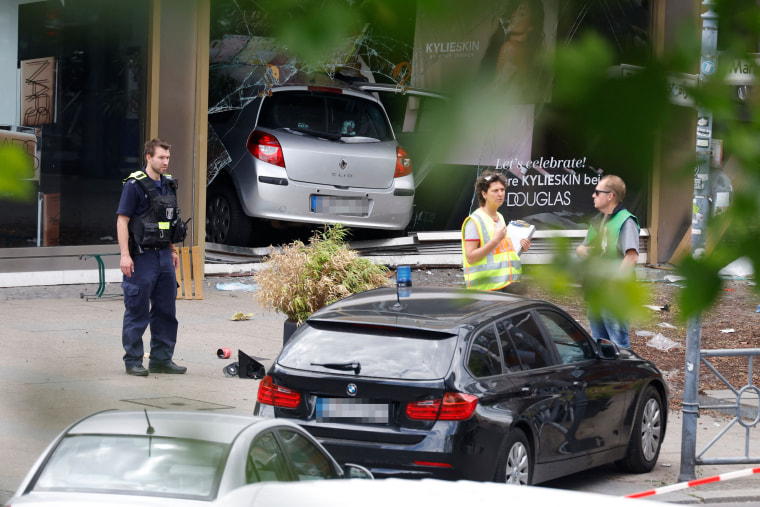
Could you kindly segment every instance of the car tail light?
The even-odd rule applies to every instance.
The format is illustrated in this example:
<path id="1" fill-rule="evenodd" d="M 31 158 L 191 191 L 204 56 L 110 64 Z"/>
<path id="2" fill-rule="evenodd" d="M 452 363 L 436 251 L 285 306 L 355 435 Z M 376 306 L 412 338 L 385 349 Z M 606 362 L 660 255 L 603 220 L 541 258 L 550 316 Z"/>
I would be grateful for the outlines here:
<path id="1" fill-rule="evenodd" d="M 258 388 L 257 401 L 263 404 L 284 408 L 295 408 L 299 406 L 301 397 L 299 392 L 275 384 L 271 376 L 267 375 L 261 381 Z"/>
<path id="2" fill-rule="evenodd" d="M 411 159 L 406 151 L 402 147 L 398 146 L 397 149 L 397 158 L 394 177 L 395 178 L 406 176 L 412 173 L 412 164 Z"/>
<path id="3" fill-rule="evenodd" d="M 410 419 L 417 420 L 466 420 L 472 415 L 477 405 L 478 400 L 476 396 L 467 394 L 457 393 L 446 393 L 442 399 L 426 400 L 418 402 L 408 403 L 406 407 L 406 414 Z"/>
<path id="4" fill-rule="evenodd" d="M 256 158 L 264 162 L 279 166 L 285 168 L 284 158 L 281 146 L 276 137 L 270 134 L 254 131 L 249 137 L 247 144 L 248 151 Z"/>
<path id="5" fill-rule="evenodd" d="M 419 461 L 415 461 L 413 462 L 415 465 L 431 467 L 446 468 L 453 468 L 453 465 L 449 463 L 437 462 Z"/>

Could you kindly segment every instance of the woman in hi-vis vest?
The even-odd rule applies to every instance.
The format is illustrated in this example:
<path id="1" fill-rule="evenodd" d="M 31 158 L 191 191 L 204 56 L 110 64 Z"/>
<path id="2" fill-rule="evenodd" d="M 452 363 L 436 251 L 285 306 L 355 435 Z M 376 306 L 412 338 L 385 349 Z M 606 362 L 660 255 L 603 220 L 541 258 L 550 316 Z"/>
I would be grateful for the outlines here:
<path id="1" fill-rule="evenodd" d="M 480 205 L 478 209 L 466 218 L 462 226 L 462 248 L 464 276 L 468 289 L 501 290 L 520 279 L 522 270 L 519 256 L 511 240 L 507 234 L 507 227 L 504 217 L 497 211 L 504 201 L 506 193 L 506 178 L 502 173 L 486 171 L 478 179 L 474 187 Z M 527 238 L 520 241 L 523 251 L 527 251 L 531 244 Z"/>

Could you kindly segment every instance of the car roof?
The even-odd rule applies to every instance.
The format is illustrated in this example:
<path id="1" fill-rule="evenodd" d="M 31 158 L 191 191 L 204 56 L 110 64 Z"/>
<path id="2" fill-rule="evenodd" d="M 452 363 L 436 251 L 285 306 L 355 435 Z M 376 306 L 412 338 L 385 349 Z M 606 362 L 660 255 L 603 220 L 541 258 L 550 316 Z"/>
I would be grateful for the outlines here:
<path id="1" fill-rule="evenodd" d="M 400 293 L 396 288 L 380 288 L 363 292 L 338 301 L 314 313 L 306 322 L 312 323 L 329 322 L 344 324 L 358 324 L 418 329 L 439 332 L 456 332 L 460 327 L 475 326 L 505 312 L 539 304 L 554 307 L 551 303 L 498 292 L 434 287 L 403 288 Z"/>
<path id="2" fill-rule="evenodd" d="M 252 426 L 259 426 L 261 430 L 274 426 L 296 426 L 286 421 L 269 419 L 252 416 L 208 412 L 157 410 L 133 411 L 109 410 L 97 413 L 87 417 L 72 425 L 65 434 L 70 435 L 98 434 L 103 435 L 150 435 L 154 437 L 188 438 L 230 444 L 243 431 Z M 149 434 L 149 427 L 154 429 Z"/>

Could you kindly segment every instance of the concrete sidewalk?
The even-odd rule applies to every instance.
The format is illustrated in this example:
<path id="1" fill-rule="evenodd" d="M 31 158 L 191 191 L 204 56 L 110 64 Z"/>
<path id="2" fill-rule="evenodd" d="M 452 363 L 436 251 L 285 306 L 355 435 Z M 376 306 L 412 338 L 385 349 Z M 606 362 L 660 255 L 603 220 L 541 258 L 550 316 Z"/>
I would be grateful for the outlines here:
<path id="1" fill-rule="evenodd" d="M 0 504 L 6 501 L 47 444 L 67 425 L 91 413 L 105 409 L 136 409 L 152 407 L 226 411 L 245 414 L 253 412 L 258 381 L 223 376 L 223 367 L 236 360 L 238 350 L 257 358 L 268 368 L 281 349 L 284 316 L 263 310 L 254 301 L 251 292 L 217 289 L 217 284 L 252 283 L 240 278 L 210 278 L 204 284 L 204 300 L 178 300 L 179 337 L 175 355 L 176 362 L 189 368 L 186 375 L 151 375 L 147 377 L 132 377 L 125 374 L 122 360 L 121 335 L 123 304 L 120 299 L 86 300 L 79 297 L 79 292 L 94 293 L 98 286 L 66 286 L 0 289 L 0 335 L 4 352 L 0 360 L 0 493 Z M 545 486 L 595 492 L 619 496 L 676 483 L 680 472 L 681 420 L 679 413 L 671 413 L 669 426 L 658 464 L 651 473 L 639 475 L 620 475 L 610 466 L 551 482 Z M 691 503 L 760 499 L 760 480 L 752 476 L 653 497 L 661 501 Z M 704 456 L 743 456 L 745 452 L 745 435 L 743 426 L 735 424 Z M 731 418 L 717 415 L 699 418 L 697 448 L 699 452 L 726 427 Z M 697 477 L 705 477 L 752 467 L 748 465 L 697 466 Z M 217 359 L 216 350 L 228 346 L 233 352 L 230 359 Z M 230 318 L 237 312 L 254 314 L 250 320 L 234 321 Z M 748 456 L 758 456 L 757 444 L 750 444 Z M 109 284 L 106 292 L 118 291 L 118 285 Z"/>

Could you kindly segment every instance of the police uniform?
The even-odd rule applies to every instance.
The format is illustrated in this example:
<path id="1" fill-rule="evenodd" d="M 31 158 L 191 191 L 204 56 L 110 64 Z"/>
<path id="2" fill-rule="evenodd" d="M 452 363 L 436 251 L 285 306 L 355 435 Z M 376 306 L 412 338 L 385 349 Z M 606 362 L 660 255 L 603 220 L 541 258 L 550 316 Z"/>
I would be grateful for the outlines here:
<path id="1" fill-rule="evenodd" d="M 124 275 L 122 283 L 125 308 L 123 323 L 122 340 L 125 353 L 123 357 L 127 370 L 141 364 L 144 355 L 143 334 L 149 325 L 151 335 L 149 368 L 180 368 L 175 373 L 183 373 L 185 369 L 171 365 L 176 342 L 178 326 L 176 315 L 177 284 L 174 265 L 170 246 L 177 237 L 175 230 L 179 221 L 176 194 L 176 183 L 172 178 L 162 175 L 159 181 L 151 180 L 143 170 L 131 174 L 125 182 L 116 215 L 129 216 L 130 252 L 134 265 L 134 271 L 131 277 Z M 154 187 L 156 191 L 148 192 L 148 188 Z M 156 195 L 160 203 L 156 205 Z"/>

